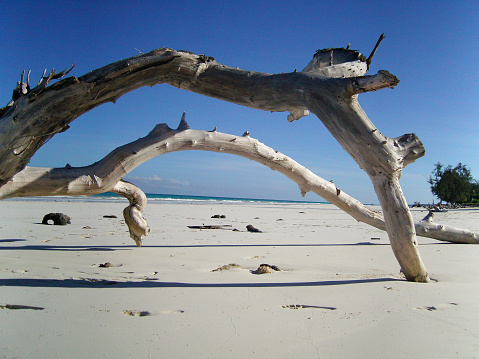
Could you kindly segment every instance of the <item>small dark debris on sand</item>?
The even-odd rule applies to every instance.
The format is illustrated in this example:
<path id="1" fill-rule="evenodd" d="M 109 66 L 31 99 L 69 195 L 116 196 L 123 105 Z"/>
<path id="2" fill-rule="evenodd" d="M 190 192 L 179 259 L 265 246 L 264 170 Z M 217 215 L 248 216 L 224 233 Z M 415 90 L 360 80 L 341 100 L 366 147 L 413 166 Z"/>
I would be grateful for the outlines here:
<path id="1" fill-rule="evenodd" d="M 115 215 L 104 215 L 103 218 L 119 218 Z"/>
<path id="2" fill-rule="evenodd" d="M 335 307 L 319 306 L 311 305 L 307 305 L 294 304 L 290 305 L 283 305 L 282 308 L 298 310 L 296 309 L 305 309 L 309 308 L 314 309 L 319 309 L 334 310 L 338 309 Z"/>
<path id="3" fill-rule="evenodd" d="M 152 314 L 148 311 L 141 311 L 129 310 L 125 310 L 121 313 L 128 316 L 135 316 L 140 317 L 149 316 Z"/>
<path id="4" fill-rule="evenodd" d="M 68 216 L 62 213 L 50 213 L 48 214 L 47 214 L 43 217 L 42 224 L 49 225 L 48 221 L 52 220 L 54 225 L 64 225 L 71 224 L 71 218 Z"/>
<path id="5" fill-rule="evenodd" d="M 214 215 L 210 218 L 226 218 L 226 216 L 225 215 L 221 215 L 217 214 L 215 215 Z"/>
<path id="6" fill-rule="evenodd" d="M 265 264 L 261 264 L 258 268 L 257 270 L 252 272 L 254 274 L 264 274 L 271 273 L 274 271 L 281 271 L 277 266 L 273 265 Z"/>
<path id="7" fill-rule="evenodd" d="M 237 264 L 233 263 L 225 265 L 224 265 L 218 268 L 211 271 L 212 272 L 228 270 L 235 269 L 244 269 L 243 267 Z"/>
<path id="8" fill-rule="evenodd" d="M 86 227 L 82 227 L 82 229 L 93 229 L 89 226 L 84 226 Z"/>
<path id="9" fill-rule="evenodd" d="M 98 265 L 100 266 L 98 267 L 103 268 L 109 268 L 114 266 L 109 262 L 106 262 Z"/>
<path id="10" fill-rule="evenodd" d="M 230 229 L 224 227 L 231 227 L 231 225 L 199 225 L 197 226 L 188 226 L 188 228 L 193 229 Z"/>
<path id="11" fill-rule="evenodd" d="M 251 225 L 247 225 L 246 227 L 248 232 L 251 232 L 262 233 L 262 231 L 258 229 Z"/>

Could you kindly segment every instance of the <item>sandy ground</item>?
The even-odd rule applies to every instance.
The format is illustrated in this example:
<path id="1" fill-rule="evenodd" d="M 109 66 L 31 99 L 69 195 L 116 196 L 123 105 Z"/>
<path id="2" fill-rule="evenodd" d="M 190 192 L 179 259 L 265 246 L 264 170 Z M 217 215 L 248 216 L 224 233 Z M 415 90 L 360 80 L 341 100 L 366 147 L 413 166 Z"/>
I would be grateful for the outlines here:
<path id="1" fill-rule="evenodd" d="M 135 246 L 121 217 L 124 203 L 91 203 L 58 201 L 1 201 L 0 209 L 0 358 L 402 358 L 479 358 L 479 246 L 450 244 L 419 238 L 421 256 L 435 282 L 427 284 L 409 283 L 402 278 L 385 233 L 356 221 L 331 205 L 317 204 L 149 204 L 145 214 L 152 231 L 140 249 Z M 479 210 L 459 210 L 437 214 L 437 222 L 479 231 Z M 40 225 L 43 216 L 50 212 L 62 212 L 72 217 L 72 224 L 66 226 Z M 259 275 L 253 272 L 264 262 L 282 270 Z M 232 225 L 223 229 L 207 230 L 189 229 L 188 225 Z M 211 271 L 231 262 L 242 267 L 228 270 Z M 246 232 L 248 223 L 264 233 Z M 421 219 L 427 212 L 414 210 L 414 218 Z M 214 214 L 226 215 L 225 219 L 211 219 Z M 114 214 L 119 218 L 103 218 Z M 100 267 L 109 262 L 112 267 Z"/>

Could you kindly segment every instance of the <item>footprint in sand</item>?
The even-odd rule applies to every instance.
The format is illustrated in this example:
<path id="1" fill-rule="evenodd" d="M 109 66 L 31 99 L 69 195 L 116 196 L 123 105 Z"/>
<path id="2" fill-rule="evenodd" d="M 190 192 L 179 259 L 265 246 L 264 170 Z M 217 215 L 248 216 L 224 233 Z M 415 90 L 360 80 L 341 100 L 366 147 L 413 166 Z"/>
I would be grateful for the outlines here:
<path id="1" fill-rule="evenodd" d="M 430 306 L 416 307 L 413 309 L 419 310 L 423 310 L 432 311 L 441 310 L 453 307 L 459 305 L 456 303 L 452 303 L 445 303 L 434 306 Z"/>
<path id="2" fill-rule="evenodd" d="M 309 305 L 304 305 L 294 304 L 292 305 L 283 305 L 282 308 L 288 309 L 292 309 L 296 310 L 301 309 L 322 309 L 331 310 L 335 310 L 338 308 L 332 307 L 321 306 Z"/>
<path id="3" fill-rule="evenodd" d="M 244 269 L 243 267 L 237 264 L 233 263 L 225 265 L 224 265 L 218 268 L 211 270 L 211 272 L 226 271 L 226 270 L 239 269 Z"/>
<path id="4" fill-rule="evenodd" d="M 129 310 L 125 310 L 121 313 L 128 316 L 142 317 L 146 316 L 150 316 L 152 314 L 148 311 L 143 311 Z"/>
<path id="5" fill-rule="evenodd" d="M 125 310 L 121 313 L 128 316 L 141 317 L 150 316 L 160 314 L 180 314 L 184 313 L 184 310 L 170 310 L 162 311 L 158 313 L 153 313 L 149 311 L 143 311 L 129 310 Z"/>
<path id="6" fill-rule="evenodd" d="M 12 273 L 19 274 L 24 274 L 28 273 L 28 270 L 11 270 Z"/>
<path id="7" fill-rule="evenodd" d="M 171 310 L 169 311 L 162 311 L 159 313 L 164 314 L 181 314 L 185 312 L 184 310 Z"/>

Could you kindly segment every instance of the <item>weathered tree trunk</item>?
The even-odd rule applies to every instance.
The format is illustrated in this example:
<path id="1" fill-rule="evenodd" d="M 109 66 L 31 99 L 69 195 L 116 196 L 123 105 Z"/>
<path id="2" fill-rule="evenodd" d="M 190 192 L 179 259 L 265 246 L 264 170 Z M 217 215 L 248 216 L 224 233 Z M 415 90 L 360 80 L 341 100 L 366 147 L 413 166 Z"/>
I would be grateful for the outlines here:
<path id="1" fill-rule="evenodd" d="M 428 282 L 428 275 L 417 250 L 416 236 L 411 216 L 399 184 L 399 178 L 403 167 L 425 154 L 422 145 L 414 135 L 408 135 L 395 139 L 390 139 L 380 133 L 370 121 L 357 102 L 357 94 L 395 86 L 398 82 L 397 78 L 384 70 L 373 76 L 365 76 L 372 56 L 368 59 L 356 51 L 345 49 L 331 49 L 318 51 L 311 62 L 303 71 L 273 75 L 236 69 L 222 65 L 209 57 L 164 48 L 155 51 L 111 64 L 78 78 L 70 77 L 47 87 L 48 79 L 30 91 L 21 84 L 17 98 L 5 108 L 0 110 L 0 156 L 0 186 L 6 184 L 13 176 L 24 168 L 35 151 L 55 134 L 68 128 L 68 124 L 77 117 L 95 107 L 109 101 L 114 101 L 120 96 L 141 86 L 165 83 L 201 94 L 257 109 L 272 111 L 290 111 L 289 120 L 295 120 L 310 111 L 316 114 L 340 144 L 370 176 L 383 210 L 387 229 L 394 252 L 407 279 L 413 281 Z"/>

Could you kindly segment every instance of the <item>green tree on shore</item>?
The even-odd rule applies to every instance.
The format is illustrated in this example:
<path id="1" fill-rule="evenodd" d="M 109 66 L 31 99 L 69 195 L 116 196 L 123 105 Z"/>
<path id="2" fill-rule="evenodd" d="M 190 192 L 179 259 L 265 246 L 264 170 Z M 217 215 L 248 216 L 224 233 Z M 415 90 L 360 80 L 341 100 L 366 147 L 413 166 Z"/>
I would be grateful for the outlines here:
<path id="1" fill-rule="evenodd" d="M 438 161 L 428 181 L 431 186 L 431 190 L 434 195 L 440 199 L 441 203 L 444 201 L 452 204 L 469 203 L 479 199 L 479 183 L 474 180 L 469 169 L 460 163 L 454 168 L 450 165 L 445 167 Z"/>

